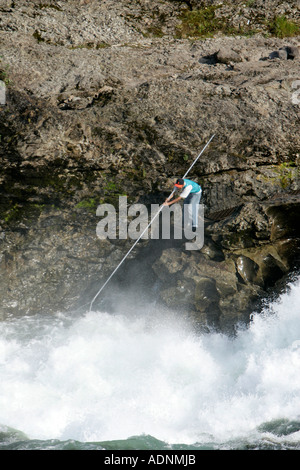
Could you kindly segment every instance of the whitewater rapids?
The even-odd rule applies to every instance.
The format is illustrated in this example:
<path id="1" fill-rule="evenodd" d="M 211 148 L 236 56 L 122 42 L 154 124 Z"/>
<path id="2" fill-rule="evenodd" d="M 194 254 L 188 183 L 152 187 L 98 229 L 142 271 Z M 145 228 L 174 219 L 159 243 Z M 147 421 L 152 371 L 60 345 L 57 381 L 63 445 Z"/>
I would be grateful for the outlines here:
<path id="1" fill-rule="evenodd" d="M 233 339 L 218 333 L 196 335 L 185 322 L 173 316 L 151 318 L 144 311 L 128 317 L 125 311 L 113 315 L 103 312 L 91 312 L 71 318 L 59 313 L 54 316 L 38 316 L 9 319 L 0 323 L 0 430 L 7 426 L 22 431 L 30 439 L 73 439 L 84 442 L 90 442 L 125 439 L 131 436 L 150 435 L 165 442 L 191 444 L 212 442 L 218 444 L 246 439 L 250 442 L 268 434 L 268 423 L 300 423 L 300 283 L 298 279 L 277 301 L 271 302 L 262 314 L 255 314 L 249 327 L 240 330 Z M 300 443 L 300 425 L 287 435 L 290 442 Z M 274 437 L 279 441 L 287 438 L 284 432 Z"/>

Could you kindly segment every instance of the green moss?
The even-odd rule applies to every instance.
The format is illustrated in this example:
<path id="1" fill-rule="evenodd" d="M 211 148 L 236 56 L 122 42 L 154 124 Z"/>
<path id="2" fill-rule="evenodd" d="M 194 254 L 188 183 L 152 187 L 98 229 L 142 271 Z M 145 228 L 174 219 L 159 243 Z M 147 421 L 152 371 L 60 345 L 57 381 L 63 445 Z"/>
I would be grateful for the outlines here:
<path id="1" fill-rule="evenodd" d="M 97 204 L 96 200 L 94 198 L 90 198 L 81 201 L 77 204 L 76 205 L 75 207 L 80 209 L 81 208 L 87 209 L 89 210 L 93 210 L 96 208 Z"/>
<path id="2" fill-rule="evenodd" d="M 294 162 L 284 162 L 279 165 L 275 170 L 278 176 L 278 177 L 274 179 L 278 179 L 279 185 L 284 189 L 288 188 L 292 183 L 294 179 L 298 176 L 299 178 L 299 168 L 297 168 Z"/>
<path id="3" fill-rule="evenodd" d="M 4 212 L 1 216 L 3 220 L 6 224 L 11 225 L 22 220 L 22 221 L 26 222 L 32 220 L 40 215 L 48 206 L 44 204 L 33 203 L 29 202 L 23 203 L 16 203 L 4 211 Z"/>
<path id="4" fill-rule="evenodd" d="M 299 24 L 296 23 L 287 19 L 283 14 L 282 16 L 278 16 L 273 18 L 272 20 L 267 23 L 268 30 L 270 33 L 272 35 L 279 38 L 290 37 L 296 36 L 300 34 L 300 28 Z"/>
<path id="5" fill-rule="evenodd" d="M 117 204 L 119 199 L 119 196 L 126 196 L 125 192 L 124 194 L 124 189 L 121 183 L 121 182 L 111 179 L 110 179 L 103 182 L 103 186 L 102 195 L 104 198 L 106 202 L 113 204 Z"/>
<path id="6" fill-rule="evenodd" d="M 16 219 L 17 219 L 19 214 L 20 208 L 18 204 L 14 204 L 9 210 L 7 210 L 3 217 L 5 222 L 8 223 Z"/>
<path id="7" fill-rule="evenodd" d="M 220 33 L 226 35 L 240 35 L 251 36 L 258 32 L 248 27 L 242 28 L 236 28 L 232 26 L 230 17 L 223 16 L 219 16 L 215 13 L 223 5 L 218 5 L 216 6 L 210 6 L 195 10 L 185 10 L 181 17 L 181 23 L 177 29 L 176 36 L 179 38 L 184 38 L 193 37 L 206 38 L 213 37 L 215 34 Z"/>
<path id="8" fill-rule="evenodd" d="M 292 160 L 288 162 L 284 162 L 278 165 L 272 167 L 273 173 L 275 176 L 268 177 L 263 175 L 258 175 L 258 179 L 262 180 L 267 183 L 271 183 L 273 185 L 279 186 L 283 189 L 290 187 L 295 180 L 300 177 L 300 170 Z"/>
<path id="9" fill-rule="evenodd" d="M 216 17 L 216 11 L 219 6 L 210 6 L 197 10 L 187 10 L 182 14 L 181 19 L 182 24 L 178 27 L 177 32 L 178 37 L 212 37 L 214 33 L 224 29 L 225 23 L 224 18 L 220 18 Z"/>

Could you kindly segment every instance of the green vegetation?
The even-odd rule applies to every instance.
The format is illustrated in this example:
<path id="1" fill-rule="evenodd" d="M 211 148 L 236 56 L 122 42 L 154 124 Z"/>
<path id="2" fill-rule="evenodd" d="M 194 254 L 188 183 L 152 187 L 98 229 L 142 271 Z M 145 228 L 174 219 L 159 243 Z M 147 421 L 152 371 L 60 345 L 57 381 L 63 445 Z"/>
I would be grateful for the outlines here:
<path id="1" fill-rule="evenodd" d="M 299 176 L 299 169 L 294 162 L 284 162 L 279 165 L 275 170 L 276 175 L 277 173 L 277 179 L 281 187 L 281 188 L 285 189 L 289 187 L 297 176 Z"/>
<path id="2" fill-rule="evenodd" d="M 122 196 L 127 196 L 124 192 L 124 188 L 122 186 L 121 182 L 117 182 L 110 180 L 106 180 L 106 182 L 104 177 L 103 186 L 103 191 L 101 195 L 102 197 L 100 201 L 101 203 L 105 201 L 109 203 L 113 204 L 117 203 L 119 197 Z"/>
<path id="3" fill-rule="evenodd" d="M 4 216 L 4 221 L 7 223 L 17 218 L 18 217 L 20 208 L 18 204 L 14 204 L 9 210 L 7 210 Z"/>
<path id="4" fill-rule="evenodd" d="M 267 26 L 270 33 L 270 34 L 279 38 L 289 37 L 296 36 L 300 34 L 300 28 L 299 24 L 296 23 L 287 19 L 284 15 L 278 17 L 274 17 L 272 21 L 268 22 Z"/>
<path id="5" fill-rule="evenodd" d="M 176 36 L 179 38 L 207 38 L 212 37 L 217 33 L 225 35 L 238 35 L 251 36 L 258 32 L 250 26 L 236 27 L 233 26 L 231 17 L 219 14 L 218 11 L 223 5 L 214 5 L 192 10 L 185 10 L 180 17 L 181 23 L 177 28 Z M 264 16 L 256 16 L 255 21 L 261 25 L 261 31 L 265 31 L 266 35 L 271 35 L 280 38 L 296 36 L 300 34 L 300 24 L 288 19 L 284 15 L 280 16 L 276 16 L 271 20 L 267 21 Z M 254 7 L 255 2 L 250 0 L 243 6 Z"/>
<path id="6" fill-rule="evenodd" d="M 91 198 L 80 201 L 75 207 L 78 208 L 82 208 L 90 210 L 94 210 L 98 204 L 94 198 Z"/>
<path id="7" fill-rule="evenodd" d="M 283 189 L 289 188 L 292 184 L 300 175 L 300 171 L 295 162 L 291 161 L 287 161 L 289 162 L 284 162 L 277 165 L 273 165 L 270 169 L 272 169 L 273 176 L 259 175 L 257 178 L 267 183 L 271 183 L 272 185 L 279 186 Z"/>
<path id="8" fill-rule="evenodd" d="M 241 29 L 233 27 L 231 24 L 230 18 L 225 16 L 219 16 L 216 14 L 217 10 L 221 8 L 221 4 L 216 6 L 210 6 L 195 10 L 185 10 L 181 17 L 181 25 L 178 26 L 176 36 L 179 38 L 184 38 L 193 37 L 206 38 L 213 37 L 215 34 L 220 33 L 226 35 L 252 35 L 256 33 L 256 31 L 250 28 Z"/>
<path id="9" fill-rule="evenodd" d="M 92 197 L 86 198 L 82 200 L 74 206 L 77 209 L 83 209 L 87 211 L 95 213 L 96 209 L 98 205 L 104 203 L 104 202 L 109 203 L 114 205 L 118 203 L 118 198 L 121 196 L 126 196 L 121 185 L 121 184 L 107 178 L 105 174 L 102 177 L 102 187 L 100 192 L 98 193 L 96 198 Z"/>
<path id="10" fill-rule="evenodd" d="M 182 38 L 187 37 L 211 37 L 215 33 L 224 29 L 225 23 L 224 19 L 216 17 L 216 10 L 220 7 L 214 6 L 211 6 L 197 10 L 187 10 L 182 14 L 181 19 L 182 22 L 177 31 L 177 35 Z"/>
<path id="11" fill-rule="evenodd" d="M 3 212 L 1 215 L 3 221 L 8 224 L 13 224 L 20 221 L 20 220 L 24 221 L 28 221 L 39 216 L 48 206 L 44 204 L 33 203 L 26 201 L 28 202 L 16 203 L 5 210 Z"/>

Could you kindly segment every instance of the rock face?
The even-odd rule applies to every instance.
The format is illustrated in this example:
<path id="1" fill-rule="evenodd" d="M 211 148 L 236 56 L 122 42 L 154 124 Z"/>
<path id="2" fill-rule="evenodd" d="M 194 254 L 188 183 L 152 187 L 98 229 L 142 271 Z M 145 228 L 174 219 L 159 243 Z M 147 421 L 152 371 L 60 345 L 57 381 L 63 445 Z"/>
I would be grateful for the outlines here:
<path id="1" fill-rule="evenodd" d="M 223 18 L 221 24 L 234 29 L 236 35 L 226 36 L 219 30 L 204 40 L 188 38 L 183 20 L 189 12 L 215 7 L 218 2 L 98 1 L 65 2 L 7 1 L 1 4 L 0 43 L 0 78 L 6 87 L 5 102 L 0 105 L 1 165 L 1 279 L 0 293 L 2 300 L 1 315 L 56 311 L 86 305 L 132 244 L 131 240 L 99 240 L 96 235 L 96 207 L 103 202 L 117 205 L 119 195 L 128 195 L 128 203 L 161 203 L 171 190 L 173 179 L 182 176 L 212 134 L 216 136 L 189 176 L 202 184 L 205 209 L 205 243 L 201 251 L 185 252 L 183 242 L 142 241 L 130 257 L 137 260 L 140 255 L 142 276 L 132 260 L 118 273 L 112 289 L 134 289 L 136 278 L 144 277 L 144 288 L 151 298 L 154 289 L 161 302 L 173 309 L 179 308 L 201 325 L 227 329 L 240 320 L 247 321 L 256 300 L 299 264 L 299 111 L 299 36 L 274 37 L 264 29 L 270 20 L 284 16 L 296 24 L 299 19 L 298 3 L 266 2 L 228 2 L 214 10 L 212 18 Z M 257 33 L 249 37 L 236 34 L 251 23 Z"/>

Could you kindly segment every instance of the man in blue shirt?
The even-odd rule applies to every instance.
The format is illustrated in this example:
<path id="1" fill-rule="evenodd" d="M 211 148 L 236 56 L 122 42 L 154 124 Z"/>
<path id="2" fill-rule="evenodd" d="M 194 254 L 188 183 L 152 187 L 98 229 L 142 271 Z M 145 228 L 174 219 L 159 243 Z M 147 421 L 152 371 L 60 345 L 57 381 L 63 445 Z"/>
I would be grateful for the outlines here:
<path id="1" fill-rule="evenodd" d="M 176 182 L 174 186 L 176 190 L 181 190 L 180 196 L 172 200 L 173 194 L 165 201 L 164 205 L 167 206 L 171 205 L 183 199 L 184 199 L 183 215 L 184 217 L 184 213 L 185 205 L 189 205 L 188 209 L 189 215 L 192 220 L 192 230 L 196 231 L 198 224 L 198 215 L 200 199 L 201 199 L 202 189 L 200 185 L 195 182 L 191 180 L 179 178 Z"/>

